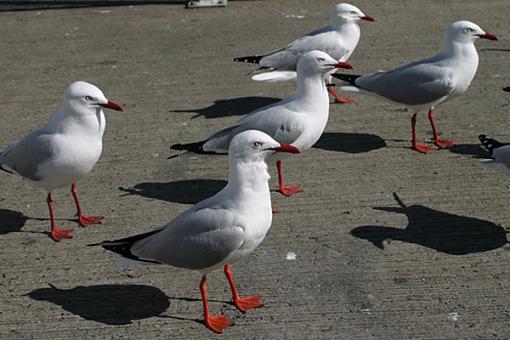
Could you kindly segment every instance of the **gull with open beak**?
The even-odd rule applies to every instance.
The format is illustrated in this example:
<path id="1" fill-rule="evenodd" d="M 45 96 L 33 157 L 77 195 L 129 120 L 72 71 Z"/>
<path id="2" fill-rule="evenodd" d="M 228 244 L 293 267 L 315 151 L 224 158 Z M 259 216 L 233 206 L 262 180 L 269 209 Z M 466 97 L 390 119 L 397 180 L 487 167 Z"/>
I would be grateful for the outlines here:
<path id="1" fill-rule="evenodd" d="M 442 51 L 432 57 L 412 62 L 389 71 L 381 71 L 365 75 L 333 74 L 334 77 L 347 82 L 340 90 L 372 95 L 409 107 L 414 113 L 411 120 L 412 132 L 412 149 L 424 153 L 432 151 L 432 147 L 417 143 L 416 134 L 416 119 L 418 112 L 428 108 L 428 117 L 432 128 L 434 144 L 439 148 L 447 148 L 453 145 L 453 141 L 440 138 L 433 114 L 433 109 L 440 104 L 461 95 L 466 92 L 477 71 L 479 59 L 474 43 L 479 39 L 498 40 L 493 34 L 484 31 L 477 25 L 468 21 L 458 21 L 449 25 L 445 34 L 443 47 Z"/>
<path id="2" fill-rule="evenodd" d="M 100 222 L 104 218 L 100 216 L 83 216 L 78 196 L 76 182 L 83 177 L 89 174 L 100 157 L 102 150 L 102 138 L 105 130 L 106 122 L 103 108 L 123 111 L 119 105 L 107 99 L 99 88 L 86 82 L 78 81 L 73 83 L 67 88 L 62 105 L 51 117 L 47 124 L 0 151 L 0 169 L 10 173 L 18 175 L 27 180 L 32 184 L 47 191 L 47 204 L 49 209 L 51 228 L 50 235 L 53 240 L 58 241 L 71 237 L 72 229 L 63 229 L 56 226 L 54 216 L 51 194 L 53 190 L 64 186 L 71 185 L 71 191 L 76 205 L 78 222 L 83 227 Z"/>
<path id="3" fill-rule="evenodd" d="M 360 39 L 361 32 L 359 26 L 360 20 L 372 22 L 376 20 L 372 16 L 366 15 L 357 7 L 347 3 L 341 3 L 334 6 L 331 12 L 329 25 L 310 32 L 297 39 L 285 47 L 263 55 L 240 57 L 234 58 L 234 61 L 260 64 L 260 70 L 265 70 L 265 72 L 256 74 L 251 78 L 256 81 L 277 82 L 291 80 L 296 80 L 297 76 L 296 71 L 297 63 L 300 57 L 305 53 L 312 50 L 319 50 L 327 53 L 335 59 L 341 62 L 346 62 L 350 57 L 354 51 Z M 328 91 L 335 99 L 335 103 L 350 103 L 353 99 L 342 98 L 337 95 L 331 83 L 331 75 L 336 70 L 332 70 L 325 75 L 328 86 Z"/>
<path id="4" fill-rule="evenodd" d="M 236 124 L 216 132 L 204 141 L 186 144 L 175 144 L 171 148 L 177 150 L 187 150 L 199 153 L 227 153 L 230 142 L 235 135 L 242 131 L 254 129 L 263 131 L 279 142 L 290 144 L 302 151 L 310 148 L 318 141 L 326 126 L 329 115 L 329 100 L 324 78 L 326 73 L 339 68 L 352 68 L 349 64 L 337 61 L 326 53 L 319 51 L 311 51 L 306 53 L 299 59 L 297 67 L 297 87 L 294 93 L 276 103 L 259 109 L 245 116 Z M 302 190 L 298 186 L 289 186 L 284 184 L 282 169 L 282 162 L 280 157 L 276 157 L 278 176 L 278 191 L 287 197 Z"/>
<path id="5" fill-rule="evenodd" d="M 108 250 L 118 253 L 125 259 L 143 262 L 165 264 L 198 271 L 202 274 L 200 290 L 202 296 L 204 321 L 205 325 L 216 333 L 221 333 L 223 329 L 232 325 L 223 314 L 215 316 L 209 314 L 206 289 L 206 276 L 211 271 L 223 267 L 232 292 L 233 303 L 241 312 L 262 306 L 259 296 L 239 297 L 232 275 L 230 266 L 252 251 L 260 244 L 271 227 L 272 217 L 271 200 L 268 182 L 270 177 L 267 171 L 266 159 L 275 153 L 299 153 L 298 149 L 291 145 L 279 143 L 263 132 L 249 129 L 238 134 L 233 138 L 229 148 L 229 179 L 227 185 L 215 195 L 197 204 L 162 227 L 147 233 L 113 241 L 107 241 L 97 244 Z"/>

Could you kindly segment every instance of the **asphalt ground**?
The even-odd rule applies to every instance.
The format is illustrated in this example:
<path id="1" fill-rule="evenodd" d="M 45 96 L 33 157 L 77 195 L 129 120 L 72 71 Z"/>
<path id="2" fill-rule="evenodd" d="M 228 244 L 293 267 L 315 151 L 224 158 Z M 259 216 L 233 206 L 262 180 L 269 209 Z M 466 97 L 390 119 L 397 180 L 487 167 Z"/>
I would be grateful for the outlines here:
<path id="1" fill-rule="evenodd" d="M 0 204 L 0 339 L 153 339 L 157 338 L 340 339 L 506 339 L 510 337 L 509 210 L 509 178 L 479 163 L 478 134 L 483 133 L 510 142 L 509 117 L 510 94 L 500 91 L 509 84 L 510 52 L 481 50 L 479 71 L 466 95 L 438 107 L 438 124 L 444 135 L 459 143 L 451 149 L 424 155 L 409 150 L 411 112 L 375 98 L 356 96 L 353 105 L 332 105 L 326 133 L 313 149 L 283 162 L 287 181 L 300 184 L 305 191 L 288 199 L 274 192 L 273 203 L 278 210 L 267 238 L 255 252 L 232 267 L 242 295 L 261 294 L 265 307 L 241 315 L 229 302 L 230 291 L 221 271 L 208 276 L 211 313 L 225 312 L 236 324 L 218 337 L 201 324 L 202 306 L 198 289 L 200 274 L 171 267 L 151 266 L 118 271 L 114 255 L 86 244 L 143 232 L 165 223 L 194 204 L 220 190 L 227 177 L 227 157 L 189 154 L 170 159 L 170 144 L 197 141 L 238 120 L 242 114 L 290 94 L 295 84 L 260 84 L 248 79 L 252 66 L 232 62 L 232 57 L 269 51 L 287 44 L 299 35 L 325 24 L 335 1 L 285 0 L 279 1 L 230 1 L 226 8 L 188 10 L 176 5 L 159 5 L 0 12 L 1 135 L 0 144 L 4 146 L 42 125 L 60 104 L 64 90 L 72 81 L 85 80 L 99 86 L 108 98 L 124 106 L 125 112 L 109 112 L 103 154 L 92 174 L 77 184 L 85 213 L 107 216 L 102 224 L 83 229 L 72 220 L 75 208 L 68 188 L 54 192 L 60 227 L 74 227 L 74 238 L 56 244 L 44 233 L 50 230 L 44 192 L 9 174 L 1 174 Z M 478 48 L 509 48 L 509 1 L 441 1 L 393 0 L 355 3 L 367 14 L 377 17 L 375 23 L 362 23 L 362 39 L 350 61 L 358 73 L 386 69 L 435 53 L 440 47 L 447 23 L 466 18 L 501 38 L 499 42 L 479 41 Z M 419 140 L 430 140 L 431 134 L 425 113 L 418 121 Z M 272 186 L 277 174 L 271 164 Z"/>

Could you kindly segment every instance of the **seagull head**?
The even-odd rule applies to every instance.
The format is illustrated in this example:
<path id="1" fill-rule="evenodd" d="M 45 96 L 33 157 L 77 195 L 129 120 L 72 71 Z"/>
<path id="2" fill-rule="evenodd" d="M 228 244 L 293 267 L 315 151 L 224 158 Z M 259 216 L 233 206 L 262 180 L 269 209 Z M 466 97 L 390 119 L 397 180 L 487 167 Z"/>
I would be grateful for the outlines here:
<path id="1" fill-rule="evenodd" d="M 472 44 L 478 39 L 498 40 L 496 36 L 483 30 L 476 24 L 469 21 L 463 21 L 458 21 L 451 24 L 448 27 L 445 37 L 446 42 L 454 42 L 466 44 Z"/>
<path id="2" fill-rule="evenodd" d="M 297 71 L 298 75 L 303 74 L 301 75 L 309 76 L 317 74 L 321 74 L 322 75 L 337 68 L 353 69 L 349 63 L 344 62 L 340 62 L 331 57 L 330 55 L 324 52 L 315 50 L 304 53 L 299 59 L 297 66 Z"/>
<path id="3" fill-rule="evenodd" d="M 248 162 L 264 161 L 269 156 L 277 152 L 296 153 L 300 153 L 300 150 L 289 144 L 280 144 L 264 132 L 257 130 L 246 130 L 234 136 L 229 147 L 229 157 Z"/>
<path id="4" fill-rule="evenodd" d="M 347 3 L 341 3 L 336 5 L 331 12 L 331 25 L 335 27 L 337 23 L 338 24 L 353 22 L 358 22 L 361 20 L 372 21 L 376 20 L 371 16 L 366 15 L 357 7 Z"/>
<path id="5" fill-rule="evenodd" d="M 96 114 L 97 110 L 103 108 L 108 108 L 119 111 L 123 111 L 120 105 L 108 100 L 99 88 L 89 83 L 82 81 L 76 81 L 67 88 L 64 98 L 64 106 L 70 108 L 74 112 L 80 115 Z"/>

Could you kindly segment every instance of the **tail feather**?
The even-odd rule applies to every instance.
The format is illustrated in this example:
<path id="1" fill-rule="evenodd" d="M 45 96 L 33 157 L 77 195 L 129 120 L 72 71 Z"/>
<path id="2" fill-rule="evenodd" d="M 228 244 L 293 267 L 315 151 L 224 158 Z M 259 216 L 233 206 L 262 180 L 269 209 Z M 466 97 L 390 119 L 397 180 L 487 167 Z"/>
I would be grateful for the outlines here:
<path id="1" fill-rule="evenodd" d="M 145 233 L 121 239 L 112 241 L 104 241 L 99 243 L 91 244 L 87 246 L 101 246 L 105 249 L 116 253 L 127 259 L 143 262 L 154 263 L 160 263 L 157 261 L 142 259 L 135 255 L 136 254 L 131 253 L 131 249 L 134 243 L 154 234 L 162 230 L 161 229 L 158 229 Z"/>
<path id="2" fill-rule="evenodd" d="M 352 85 L 356 85 L 355 82 L 361 75 L 343 74 L 339 73 L 334 73 L 333 72 L 332 77 L 339 79 L 348 83 Z"/>
<path id="3" fill-rule="evenodd" d="M 491 156 L 492 154 L 494 149 L 498 148 L 505 145 L 506 144 L 501 143 L 494 139 L 490 138 L 483 134 L 482 134 L 478 136 L 479 139 L 485 149 L 490 152 Z"/>
<path id="4" fill-rule="evenodd" d="M 251 56 L 237 57 L 233 59 L 234 61 L 239 62 L 251 63 L 258 64 L 263 57 L 265 56 L 261 55 L 258 55 L 256 56 Z"/>

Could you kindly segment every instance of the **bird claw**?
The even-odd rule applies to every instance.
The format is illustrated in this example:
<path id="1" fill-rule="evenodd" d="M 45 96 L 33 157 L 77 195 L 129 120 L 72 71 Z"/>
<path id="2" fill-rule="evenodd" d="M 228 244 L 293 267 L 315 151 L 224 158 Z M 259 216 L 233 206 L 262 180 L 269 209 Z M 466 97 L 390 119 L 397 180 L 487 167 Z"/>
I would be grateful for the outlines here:
<path id="1" fill-rule="evenodd" d="M 454 145 L 456 143 L 452 140 L 442 139 L 441 138 L 437 138 L 433 140 L 435 145 L 439 148 L 441 149 L 448 148 Z"/>
<path id="2" fill-rule="evenodd" d="M 68 239 L 72 238 L 72 235 L 71 234 L 73 230 L 71 229 L 63 229 L 56 227 L 54 227 L 51 231 L 50 236 L 54 241 L 58 242 L 62 240 L 63 239 Z"/>
<path id="3" fill-rule="evenodd" d="M 233 326 L 233 322 L 232 324 L 225 316 L 225 315 L 221 314 L 222 315 L 214 316 L 208 316 L 204 321 L 205 325 L 214 332 L 218 334 L 222 333 L 223 329 Z"/>
<path id="4" fill-rule="evenodd" d="M 346 104 L 353 103 L 354 101 L 354 100 L 350 98 L 336 97 L 335 98 L 335 103 L 342 104 Z"/>
<path id="5" fill-rule="evenodd" d="M 251 296 L 243 298 L 238 298 L 233 301 L 233 303 L 239 311 L 243 312 L 243 313 L 250 309 L 259 308 L 263 306 L 263 305 L 260 301 L 260 296 Z"/>
<path id="6" fill-rule="evenodd" d="M 96 224 L 101 222 L 104 218 L 103 216 L 88 216 L 81 215 L 78 219 L 78 223 L 83 227 L 87 227 L 92 224 Z"/>
<path id="7" fill-rule="evenodd" d="M 283 185 L 284 186 L 280 186 L 278 191 L 285 196 L 289 197 L 295 194 L 295 193 L 302 192 L 302 190 L 299 186 L 295 185 L 291 185 L 287 186 Z"/>
<path id="8" fill-rule="evenodd" d="M 416 144 L 412 146 L 412 149 L 419 152 L 423 153 L 427 153 L 432 151 L 434 150 L 430 147 L 426 145 L 422 144 Z"/>

